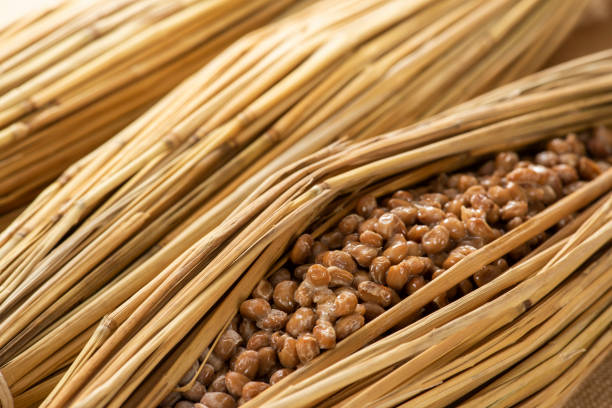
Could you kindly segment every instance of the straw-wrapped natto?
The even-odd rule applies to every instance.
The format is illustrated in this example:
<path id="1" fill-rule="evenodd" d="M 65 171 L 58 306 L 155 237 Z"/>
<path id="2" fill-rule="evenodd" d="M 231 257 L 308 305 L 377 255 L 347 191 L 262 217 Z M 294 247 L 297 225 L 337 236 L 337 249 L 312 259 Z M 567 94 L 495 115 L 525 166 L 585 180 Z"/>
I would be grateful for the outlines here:
<path id="1" fill-rule="evenodd" d="M 418 125 L 353 145 L 338 145 L 277 172 L 258 188 L 243 205 L 195 244 L 138 294 L 112 314 L 99 329 L 73 372 L 48 406 L 77 400 L 84 406 L 103 403 L 114 392 L 118 401 L 128 397 L 127 404 L 149 404 L 158 400 L 161 391 L 168 392 L 234 315 L 240 303 L 283 253 L 290 237 L 304 230 L 336 199 L 397 175 L 397 188 L 415 183 L 438 172 L 454 168 L 467 158 L 511 148 L 518 148 L 544 138 L 608 121 L 610 116 L 610 51 L 568 63 L 515 83 Z M 315 373 L 362 347 L 483 267 L 556 224 L 560 219 L 581 209 L 611 188 L 612 176 L 609 170 L 594 180 L 489 245 L 465 258 L 439 277 L 360 330 L 286 380 L 285 386 Z M 326 389 L 316 392 L 303 392 L 300 404 L 307 404 L 323 396 Z M 600 246 L 610 238 L 604 227 L 595 238 Z M 171 352 L 179 337 L 188 336 L 176 352 Z M 284 393 L 262 393 L 282 400 Z M 173 357 L 157 365 L 168 353 Z M 238 279 L 237 287 L 224 295 Z M 114 322 L 123 322 L 115 331 Z M 217 300 L 222 298 L 223 302 L 213 308 Z M 468 311 L 479 305 L 472 302 Z M 585 258 L 571 257 L 581 262 Z"/>

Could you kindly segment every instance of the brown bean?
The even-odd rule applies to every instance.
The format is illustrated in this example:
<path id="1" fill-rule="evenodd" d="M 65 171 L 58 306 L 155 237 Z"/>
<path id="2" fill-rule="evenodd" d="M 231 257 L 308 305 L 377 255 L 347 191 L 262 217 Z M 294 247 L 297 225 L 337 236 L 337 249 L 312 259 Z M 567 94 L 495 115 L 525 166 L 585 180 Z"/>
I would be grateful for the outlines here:
<path id="1" fill-rule="evenodd" d="M 564 153 L 566 154 L 562 154 L 559 156 L 560 162 L 561 164 L 565 164 L 571 167 L 576 168 L 578 167 L 579 157 L 579 156 L 574 153 Z"/>
<path id="2" fill-rule="evenodd" d="M 297 354 L 300 362 L 304 364 L 312 360 L 321 353 L 317 341 L 313 335 L 309 334 L 303 334 L 298 338 L 296 348 Z"/>
<path id="3" fill-rule="evenodd" d="M 560 138 L 556 138 L 551 140 L 547 143 L 547 150 L 552 151 L 558 154 L 572 152 L 572 148 L 570 144 L 566 141 Z"/>
<path id="4" fill-rule="evenodd" d="M 197 377 L 197 381 L 201 383 L 206 386 L 209 386 L 212 382 L 214 378 L 214 371 L 215 373 L 214 367 L 210 364 L 206 363 L 204 366 L 201 370 Z"/>
<path id="5" fill-rule="evenodd" d="M 364 317 L 368 320 L 372 320 L 374 319 L 383 313 L 386 310 L 379 305 L 375 303 L 370 302 L 366 302 L 361 304 L 364 308 Z"/>
<path id="6" fill-rule="evenodd" d="M 381 235 L 375 232 L 371 231 L 366 231 L 362 233 L 361 232 L 359 239 L 361 243 L 372 247 L 377 248 L 382 247 L 383 243 L 383 239 Z"/>
<path id="7" fill-rule="evenodd" d="M 517 217 L 513 218 L 506 223 L 506 228 L 507 230 L 511 230 L 517 227 L 523 223 L 523 219 L 520 217 Z"/>
<path id="8" fill-rule="evenodd" d="M 326 303 L 330 303 L 334 301 L 335 297 L 334 291 L 327 287 L 323 286 L 313 288 L 313 301 L 317 304 Z"/>
<path id="9" fill-rule="evenodd" d="M 294 301 L 302 307 L 309 307 L 312 305 L 314 293 L 313 287 L 310 283 L 306 282 L 302 282 L 299 287 L 295 290 L 294 295 Z"/>
<path id="10" fill-rule="evenodd" d="M 229 368 L 231 371 L 235 371 L 234 368 L 239 355 L 244 351 L 246 351 L 246 348 L 242 347 L 238 347 L 235 352 L 233 356 L 231 358 L 229 362 Z"/>
<path id="11" fill-rule="evenodd" d="M 399 265 L 394 265 L 389 268 L 386 273 L 386 277 L 385 281 L 388 286 L 396 290 L 401 290 L 409 279 L 409 274 L 408 269 L 405 264 L 397 264 Z"/>
<path id="12" fill-rule="evenodd" d="M 311 261 L 317 262 L 316 259 L 322 257 L 323 253 L 328 251 L 329 250 L 327 246 L 326 245 L 319 241 L 315 241 L 313 245 Z"/>
<path id="13" fill-rule="evenodd" d="M 298 285 L 295 281 L 290 280 L 286 280 L 279 283 L 274 287 L 273 294 L 274 305 L 275 307 L 288 313 L 292 312 L 296 306 L 296 301 L 294 295 L 297 289 Z"/>
<path id="14" fill-rule="evenodd" d="M 191 380 L 196 374 L 199 367 L 199 364 L 196 360 L 179 381 L 179 385 L 182 386 L 188 384 Z"/>
<path id="15" fill-rule="evenodd" d="M 325 267 L 334 266 L 347 271 L 354 274 L 357 270 L 357 265 L 353 259 L 347 252 L 335 250 L 336 251 L 330 251 L 324 254 L 322 262 Z"/>
<path id="16" fill-rule="evenodd" d="M 464 207 L 462 207 L 461 210 L 461 219 L 464 223 L 471 218 L 485 218 L 486 214 L 480 209 Z"/>
<path id="17" fill-rule="evenodd" d="M 413 195 L 409 192 L 404 190 L 398 190 L 392 194 L 392 198 L 396 198 L 404 200 L 409 201 L 413 199 Z"/>
<path id="18" fill-rule="evenodd" d="M 477 178 L 472 175 L 467 174 L 463 174 L 459 176 L 458 186 L 457 184 L 457 186 L 458 190 L 462 192 L 466 191 L 469 187 L 476 185 L 478 182 Z"/>
<path id="19" fill-rule="evenodd" d="M 239 344 L 242 344 L 244 340 L 237 332 L 231 329 L 227 329 L 221 336 L 214 349 L 214 354 L 223 360 L 228 360 L 234 353 Z M 268 303 L 262 300 L 263 303 Z"/>
<path id="20" fill-rule="evenodd" d="M 505 172 L 506 173 L 512 170 L 519 160 L 518 155 L 514 152 L 502 152 L 497 154 L 495 161 L 496 168 Z"/>
<path id="21" fill-rule="evenodd" d="M 271 386 L 265 382 L 255 381 L 251 381 L 244 385 L 242 392 L 242 400 L 247 401 L 256 397 L 256 396 Z"/>
<path id="22" fill-rule="evenodd" d="M 557 197 L 557 195 L 553 188 L 547 185 L 536 186 L 532 185 L 527 185 L 529 186 L 525 186 L 525 190 L 528 196 L 528 200 L 530 204 L 535 205 L 539 205 L 543 210 L 544 204 L 549 204 L 555 201 Z"/>
<path id="23" fill-rule="evenodd" d="M 429 227 L 425 225 L 415 225 L 410 228 L 410 229 L 407 234 L 407 239 L 413 241 L 417 242 L 421 242 L 422 237 L 429 231 Z"/>
<path id="24" fill-rule="evenodd" d="M 450 241 L 450 233 L 443 225 L 438 225 L 434 227 L 422 237 L 422 246 L 426 253 L 430 254 L 434 254 L 443 251 L 448 245 Z"/>
<path id="25" fill-rule="evenodd" d="M 347 235 L 356 232 L 360 223 L 365 220 L 363 217 L 357 214 L 349 214 L 342 219 L 338 224 L 338 229 L 342 234 Z"/>
<path id="26" fill-rule="evenodd" d="M 379 234 L 385 239 L 391 238 L 394 234 L 406 232 L 406 228 L 402 221 L 395 213 L 388 212 L 381 215 L 378 219 L 375 225 L 375 231 Z"/>
<path id="27" fill-rule="evenodd" d="M 273 331 L 275 330 L 279 330 L 284 327 L 286 323 L 288 318 L 287 313 L 278 309 L 271 309 L 270 313 L 262 319 L 258 320 L 256 324 L 260 329 Z"/>
<path id="28" fill-rule="evenodd" d="M 334 308 L 336 316 L 344 316 L 353 313 L 358 302 L 358 299 L 356 295 L 350 292 L 344 292 L 337 295 L 334 304 Z"/>
<path id="29" fill-rule="evenodd" d="M 452 250 L 444 262 L 442 266 L 445 269 L 449 269 L 454 265 L 472 252 L 476 250 L 476 248 L 472 246 L 468 245 L 460 245 Z"/>
<path id="30" fill-rule="evenodd" d="M 230 371 L 225 374 L 225 384 L 227 389 L 230 394 L 236 397 L 240 397 L 242 394 L 242 387 L 251 380 L 248 377 L 241 373 L 233 371 Z"/>
<path id="31" fill-rule="evenodd" d="M 472 291 L 473 290 L 473 286 L 470 280 L 466 279 L 462 281 L 461 281 L 458 286 L 463 295 L 464 295 Z"/>
<path id="32" fill-rule="evenodd" d="M 444 251 L 433 254 L 428 255 L 428 259 L 430 259 L 436 268 L 437 267 L 442 268 L 442 266 L 444 262 L 448 256 L 448 252 Z"/>
<path id="33" fill-rule="evenodd" d="M 419 221 L 423 224 L 430 225 L 440 222 L 444 217 L 444 212 L 442 209 L 431 206 L 422 206 L 418 208 L 417 217 Z"/>
<path id="34" fill-rule="evenodd" d="M 273 370 L 277 363 L 276 356 L 276 352 L 273 347 L 261 347 L 257 352 L 259 361 L 259 368 L 257 376 L 262 377 L 267 375 Z"/>
<path id="35" fill-rule="evenodd" d="M 359 285 L 363 282 L 365 282 L 370 281 L 370 277 L 368 273 L 361 271 L 357 271 L 353 276 L 353 281 L 352 283 L 353 287 L 357 289 Z"/>
<path id="36" fill-rule="evenodd" d="M 461 207 L 463 204 L 461 199 L 459 199 L 455 198 L 447 203 L 444 207 L 444 211 L 448 213 L 451 213 L 458 217 L 460 216 L 461 212 Z"/>
<path id="37" fill-rule="evenodd" d="M 365 218 L 369 217 L 371 213 L 377 206 L 376 198 L 371 195 L 363 195 L 356 203 L 356 210 L 358 214 Z"/>
<path id="38" fill-rule="evenodd" d="M 392 299 L 392 295 L 390 289 L 382 285 L 375 283 L 371 281 L 366 281 L 359 284 L 358 289 L 360 298 L 365 302 L 373 302 L 385 307 L 390 306 Z"/>
<path id="39" fill-rule="evenodd" d="M 294 368 L 298 365 L 299 361 L 296 350 L 297 342 L 298 341 L 290 337 L 285 340 L 281 349 L 278 353 L 278 357 L 279 361 L 283 367 L 290 368 Z"/>
<path id="40" fill-rule="evenodd" d="M 273 286 L 266 280 L 261 280 L 254 289 L 252 293 L 252 298 L 260 298 L 265 300 L 269 302 L 271 300 L 273 292 Z"/>
<path id="41" fill-rule="evenodd" d="M 241 323 L 239 328 L 239 332 L 243 339 L 248 339 L 258 330 L 255 324 L 252 320 L 247 319 L 243 319 Z"/>
<path id="42" fill-rule="evenodd" d="M 418 212 L 415 206 L 409 205 L 403 205 L 401 206 L 396 206 L 391 209 L 391 213 L 392 213 L 399 217 L 402 222 L 407 226 L 412 225 L 416 222 Z"/>
<path id="43" fill-rule="evenodd" d="M 448 217 L 441 221 L 440 225 L 445 228 L 449 233 L 449 237 L 454 240 L 459 240 L 463 238 L 466 234 L 465 227 L 462 221 L 452 215 L 451 217 Z"/>
<path id="44" fill-rule="evenodd" d="M 233 330 L 238 332 L 239 330 L 239 326 L 242 319 L 240 315 L 238 314 L 232 318 L 228 327 L 229 328 Z"/>
<path id="45" fill-rule="evenodd" d="M 553 169 L 558 175 L 564 184 L 569 184 L 573 182 L 578 180 L 578 174 L 575 169 L 575 168 L 566 164 L 560 164 L 553 167 Z"/>
<path id="46" fill-rule="evenodd" d="M 600 125 L 595 128 L 592 137 L 588 138 L 587 144 L 588 150 L 593 157 L 597 158 L 605 158 L 612 155 L 612 133 L 609 128 L 603 125 Z"/>
<path id="47" fill-rule="evenodd" d="M 490 187 L 487 191 L 487 195 L 497 204 L 501 206 L 505 205 L 512 198 L 509 190 L 506 188 L 497 185 Z"/>
<path id="48" fill-rule="evenodd" d="M 308 234 L 302 234 L 296 241 L 290 253 L 290 261 L 297 265 L 302 264 L 308 261 L 312 254 L 312 248 L 314 244 L 313 238 Z"/>
<path id="49" fill-rule="evenodd" d="M 358 233 L 361 234 L 367 231 L 370 231 L 375 232 L 375 227 L 377 222 L 377 218 L 375 217 L 371 217 L 361 223 L 358 228 Z"/>
<path id="50" fill-rule="evenodd" d="M 430 258 L 424 257 L 411 256 L 401 262 L 406 268 L 409 275 L 421 275 L 425 273 L 431 269 L 434 265 Z"/>
<path id="51" fill-rule="evenodd" d="M 257 331 L 248 339 L 246 347 L 249 350 L 257 350 L 263 347 L 268 347 L 271 343 L 270 333 L 266 331 Z"/>
<path id="52" fill-rule="evenodd" d="M 418 251 L 418 245 L 413 241 L 405 241 L 401 242 L 397 242 L 392 245 L 388 247 L 384 250 L 383 255 L 389 259 L 392 264 L 396 264 L 400 262 L 408 256 L 415 252 L 415 246 Z"/>
<path id="53" fill-rule="evenodd" d="M 178 402 L 174 405 L 174 408 L 194 408 L 194 403 L 190 401 L 183 400 Z"/>
<path id="54" fill-rule="evenodd" d="M 517 201 L 511 200 L 506 203 L 500 210 L 501 219 L 506 221 L 516 217 L 522 217 L 526 215 L 528 210 L 528 204 L 524 201 Z"/>
<path id="55" fill-rule="evenodd" d="M 265 317 L 269 314 L 271 310 L 271 306 L 266 300 L 262 299 L 249 299 L 242 302 L 240 306 L 240 314 L 244 317 L 257 321 Z"/>
<path id="56" fill-rule="evenodd" d="M 373 259 L 377 256 L 379 252 L 378 248 L 363 244 L 359 244 L 354 246 L 349 252 L 350 254 L 360 266 L 365 267 L 369 267 Z"/>
<path id="57" fill-rule="evenodd" d="M 487 242 L 493 241 L 494 239 L 498 238 L 501 234 L 499 230 L 496 230 L 490 227 L 484 219 L 480 218 L 473 217 L 468 219 L 465 223 L 467 231 L 471 234 L 475 236 L 483 238 Z"/>
<path id="58" fill-rule="evenodd" d="M 287 269 L 283 268 L 281 268 L 273 273 L 269 278 L 270 283 L 275 287 L 277 284 L 283 281 L 286 281 L 291 279 L 291 274 Z"/>
<path id="59" fill-rule="evenodd" d="M 316 319 L 315 314 L 311 308 L 307 307 L 300 307 L 296 312 L 291 315 L 286 325 L 285 329 L 291 336 L 297 337 L 301 334 L 311 331 L 315 323 Z"/>
<path id="60" fill-rule="evenodd" d="M 293 274 L 296 279 L 300 280 L 300 281 L 305 279 L 306 274 L 311 264 L 303 264 L 305 265 L 300 265 L 295 268 L 294 269 Z M 320 255 L 321 259 L 323 257 L 324 253 Z"/>
<path id="61" fill-rule="evenodd" d="M 181 399 L 181 394 L 178 392 L 171 392 L 164 398 L 160 404 L 160 406 L 164 407 L 168 406 L 172 406 Z"/>
<path id="62" fill-rule="evenodd" d="M 209 408 L 235 408 L 236 404 L 235 400 L 228 394 L 224 392 L 207 392 L 202 398 L 200 402 Z"/>
<path id="63" fill-rule="evenodd" d="M 575 133 L 571 133 L 566 136 L 566 142 L 569 143 L 573 152 L 580 155 L 584 155 L 586 154 L 586 150 L 585 146 L 580 140 Z"/>
<path id="64" fill-rule="evenodd" d="M 190 390 L 181 393 L 185 399 L 196 402 L 200 400 L 206 391 L 206 386 L 198 381 L 195 381 L 193 385 Z"/>
<path id="65" fill-rule="evenodd" d="M 490 223 L 494 223 L 498 221 L 499 217 L 499 206 L 484 193 L 480 194 L 480 193 L 472 196 L 470 203 L 473 208 L 478 208 L 486 214 L 486 220 Z"/>
<path id="66" fill-rule="evenodd" d="M 401 199 L 397 198 L 391 198 L 389 199 L 385 199 L 383 202 L 384 206 L 390 208 L 392 211 L 394 208 L 401 207 L 407 207 L 411 206 L 411 201 Z"/>
<path id="67" fill-rule="evenodd" d="M 283 368 L 274 372 L 270 377 L 270 384 L 273 385 L 280 381 L 284 378 L 291 374 L 294 370 L 287 368 Z"/>
<path id="68" fill-rule="evenodd" d="M 336 333 L 333 325 L 329 321 L 325 320 L 318 320 L 313 330 L 313 334 L 318 344 L 321 349 L 330 349 L 335 347 L 336 341 Z"/>
<path id="69" fill-rule="evenodd" d="M 354 313 L 364 316 L 365 316 L 365 311 L 366 311 L 363 303 L 358 303 L 356 307 L 355 306 L 355 311 Z"/>
<path id="70" fill-rule="evenodd" d="M 206 359 L 206 363 L 212 365 L 215 371 L 220 371 L 224 365 L 225 360 L 220 357 L 214 352 L 209 355 L 207 361 Z M 235 351 L 235 349 L 231 352 Z"/>
<path id="71" fill-rule="evenodd" d="M 326 267 L 321 265 L 315 264 L 310 266 L 306 275 L 306 280 L 315 286 L 328 286 L 331 280 L 331 277 Z"/>
<path id="72" fill-rule="evenodd" d="M 548 167 L 552 167 L 559 163 L 559 157 L 557 153 L 550 151 L 543 151 L 536 154 L 534 160 L 537 164 L 542 165 Z"/>
<path id="73" fill-rule="evenodd" d="M 207 394 L 211 393 L 212 392 L 221 392 L 226 393 L 227 389 L 225 382 L 225 373 L 219 373 L 208 388 L 208 390 Z"/>
<path id="74" fill-rule="evenodd" d="M 330 280 L 329 287 L 333 287 L 346 286 L 351 284 L 353 280 L 353 275 L 349 272 L 343 269 L 338 268 L 334 266 L 327 268 L 330 275 Z"/>
<path id="75" fill-rule="evenodd" d="M 579 165 L 578 167 L 581 177 L 587 180 L 591 180 L 595 178 L 603 172 L 596 163 L 588 158 L 582 156 L 579 161 Z"/>
<path id="76" fill-rule="evenodd" d="M 342 244 L 344 248 L 343 249 L 346 253 L 346 246 L 350 244 L 355 244 L 359 243 L 359 239 L 360 233 L 355 233 L 349 234 L 344 236 Z M 322 260 L 322 257 L 319 259 Z"/>
<path id="77" fill-rule="evenodd" d="M 527 196 L 524 190 L 519 184 L 512 182 L 508 182 L 506 185 L 506 189 L 510 195 L 510 199 L 518 201 L 525 201 L 527 200 Z"/>
<path id="78" fill-rule="evenodd" d="M 420 196 L 419 201 L 425 203 L 425 204 L 434 206 L 438 208 L 442 208 L 449 200 L 447 196 L 441 193 L 427 193 Z"/>
<path id="79" fill-rule="evenodd" d="M 280 351 L 283 345 L 285 340 L 290 337 L 289 335 L 281 331 L 277 331 L 271 334 L 271 342 L 272 346 L 276 351 Z"/>
<path id="80" fill-rule="evenodd" d="M 473 202 L 475 196 L 480 195 L 485 195 L 486 197 L 486 188 L 483 186 L 479 184 L 469 187 L 462 195 L 462 200 L 464 204 L 468 204 Z M 480 208 L 480 207 L 472 204 L 473 207 Z"/>
<path id="81" fill-rule="evenodd" d="M 503 272 L 489 265 L 486 265 L 477 271 L 474 275 L 474 280 L 479 287 L 484 285 L 490 282 L 500 275 Z"/>
<path id="82" fill-rule="evenodd" d="M 341 340 L 347 337 L 351 334 L 356 331 L 364 325 L 365 321 L 364 317 L 359 314 L 353 313 L 353 314 L 339 318 L 335 325 L 336 337 Z"/>
<path id="83" fill-rule="evenodd" d="M 230 395 L 223 392 L 208 392 L 201 398 L 200 402 L 209 408 L 236 408 L 236 402 Z"/>
<path id="84" fill-rule="evenodd" d="M 388 212 L 388 208 L 384 207 L 378 207 L 372 211 L 372 217 L 376 218 L 377 219 L 384 214 Z"/>
<path id="85" fill-rule="evenodd" d="M 442 294 L 433 299 L 433 303 L 439 308 L 441 308 L 447 305 L 449 303 L 445 294 Z"/>
<path id="86" fill-rule="evenodd" d="M 391 263 L 387 257 L 383 256 L 380 256 L 373 259 L 369 270 L 373 281 L 380 284 L 385 284 L 385 275 L 387 271 L 391 265 Z"/>
<path id="87" fill-rule="evenodd" d="M 325 245 L 331 250 L 333 249 L 337 249 L 342 247 L 342 243 L 344 236 L 340 231 L 332 231 L 321 236 L 320 241 Z"/>
<path id="88" fill-rule="evenodd" d="M 424 277 L 420 275 L 419 275 L 412 277 L 407 284 L 407 291 L 411 294 L 412 294 L 424 286 L 425 286 L 426 282 Z"/>
<path id="89" fill-rule="evenodd" d="M 515 182 L 521 184 L 526 184 L 533 183 L 542 184 L 546 183 L 548 175 L 547 169 L 545 167 L 536 165 L 530 165 L 529 167 L 521 168 L 517 168 L 511 172 L 506 176 L 509 181 Z"/>

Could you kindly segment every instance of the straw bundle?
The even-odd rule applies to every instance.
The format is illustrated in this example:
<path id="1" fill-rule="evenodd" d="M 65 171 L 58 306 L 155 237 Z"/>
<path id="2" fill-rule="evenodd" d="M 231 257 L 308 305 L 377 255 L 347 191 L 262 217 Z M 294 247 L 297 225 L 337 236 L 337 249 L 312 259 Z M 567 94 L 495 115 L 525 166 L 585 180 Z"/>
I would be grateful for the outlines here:
<path id="1" fill-rule="evenodd" d="M 257 208 L 247 206 L 270 174 L 326 146 L 331 146 L 302 162 L 302 166 L 343 150 L 343 144 L 333 143 L 340 138 L 362 140 L 433 114 L 496 85 L 536 69 L 572 27 L 587 1 L 571 0 L 562 7 L 549 0 L 497 1 L 352 1 L 315 1 L 303 8 L 299 6 L 279 20 L 240 39 L 104 145 L 77 162 L 52 184 L 0 235 L 0 366 L 13 395 L 44 396 L 94 332 L 92 344 L 85 347 L 83 360 L 110 334 L 105 327 L 94 333 L 98 320 L 137 293 L 137 299 L 107 321 L 112 332 L 155 287 L 148 284 L 194 243 L 206 236 L 215 237 L 212 251 L 231 235 L 215 236 L 233 209 L 249 209 L 253 216 L 270 203 L 262 201 Z M 273 15 L 292 2 L 288 1 L 261 9 Z M 113 404 L 120 404 L 131 392 L 126 388 Z"/>
<path id="2" fill-rule="evenodd" d="M 0 213 L 30 201 L 40 189 L 57 177 L 71 163 L 81 158 L 107 140 L 140 115 L 158 99 L 244 33 L 262 25 L 295 1 L 276 2 L 260 0 L 238 7 L 243 2 L 235 0 L 190 0 L 169 2 L 157 0 L 98 0 L 83 2 L 62 2 L 43 13 L 14 23 L 12 29 L 3 33 L 0 63 Z"/>
<path id="3" fill-rule="evenodd" d="M 160 401 L 231 319 L 258 281 L 277 264 L 291 238 L 308 227 L 317 218 L 367 186 L 380 195 L 418 182 L 440 172 L 449 171 L 474 158 L 504 149 L 517 148 L 552 136 L 610 120 L 612 93 L 612 50 L 556 67 L 485 95 L 418 125 L 351 145 L 337 144 L 274 173 L 225 219 L 193 245 L 122 306 L 106 317 L 44 406 L 147 406 Z M 341 360 L 412 316 L 414 312 L 493 261 L 556 224 L 559 220 L 585 207 L 612 188 L 611 169 L 505 235 L 464 258 L 442 275 L 283 381 L 285 392 L 265 392 L 251 403 L 310 405 L 364 377 L 358 357 Z M 484 325 L 473 310 L 507 287 L 525 281 L 503 297 L 482 307 L 493 310 L 484 321 L 494 330 L 512 322 L 498 318 L 506 309 L 521 314 L 526 304 L 534 304 L 558 285 L 610 239 L 610 226 L 590 222 L 570 237 L 560 237 L 570 241 L 543 271 L 547 285 L 527 278 L 552 258 L 554 251 L 544 251 L 513 273 L 460 302 L 458 307 L 447 308 L 372 345 L 382 350 L 377 367 L 383 371 L 421 351 L 424 357 L 408 360 L 407 372 L 416 374 L 444 356 L 446 348 L 434 347 L 438 338 L 450 342 L 465 339 L 466 325 L 475 321 L 478 328 Z M 337 361 L 357 362 L 350 373 L 323 370 Z M 413 336 L 420 346 L 387 347 L 402 336 Z M 321 222 L 321 230 L 343 216 L 343 207 Z M 426 335 L 432 328 L 448 323 L 450 327 L 437 337 Z M 465 351 L 460 347 L 476 347 L 480 344 L 459 342 L 454 351 Z M 404 379 L 402 372 L 384 371 L 380 374 Z M 328 377 L 328 387 L 320 387 L 322 376 Z M 461 356 L 449 353 L 448 359 Z M 483 337 L 492 333 L 483 329 Z M 600 272 L 603 280 L 609 273 Z M 601 206 L 608 210 L 608 201 Z"/>

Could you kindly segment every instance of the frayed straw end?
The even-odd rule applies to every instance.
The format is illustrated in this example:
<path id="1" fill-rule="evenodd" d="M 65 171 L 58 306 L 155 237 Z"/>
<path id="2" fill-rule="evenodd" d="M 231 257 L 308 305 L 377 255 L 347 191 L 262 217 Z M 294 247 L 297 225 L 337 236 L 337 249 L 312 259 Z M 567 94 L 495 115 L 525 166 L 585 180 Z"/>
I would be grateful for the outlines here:
<path id="1" fill-rule="evenodd" d="M 14 408 L 14 401 L 9 387 L 1 371 L 0 372 L 0 408 Z"/>

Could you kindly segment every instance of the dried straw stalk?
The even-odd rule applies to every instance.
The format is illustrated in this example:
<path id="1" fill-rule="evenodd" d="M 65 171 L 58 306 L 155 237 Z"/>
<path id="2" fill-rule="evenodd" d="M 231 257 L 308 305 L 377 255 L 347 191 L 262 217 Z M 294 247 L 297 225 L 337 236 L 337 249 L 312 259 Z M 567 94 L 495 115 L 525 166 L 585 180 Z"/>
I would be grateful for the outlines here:
<path id="1" fill-rule="evenodd" d="M 97 0 L 88 2 L 66 2 L 42 16 L 7 33 L 0 56 L 0 197 L 0 212 L 5 212 L 29 201 L 42 188 L 58 176 L 69 164 L 78 160 L 110 138 L 181 81 L 193 73 L 233 41 L 248 31 L 263 25 L 297 0 L 270 1 L 258 0 L 241 5 L 240 0 L 184 0 L 171 3 L 159 0 Z"/>
<path id="2" fill-rule="evenodd" d="M 244 203 L 159 274 L 138 293 L 105 319 L 88 346 L 75 363 L 70 375 L 44 406 L 57 407 L 72 404 L 80 406 L 118 406 L 127 402 L 129 406 L 144 406 L 156 402 L 178 379 L 197 356 L 194 339 L 204 340 L 199 351 L 214 341 L 210 333 L 218 333 L 227 323 L 230 312 L 250 291 L 237 292 L 219 309 L 213 307 L 236 282 L 243 289 L 272 267 L 282 252 L 284 244 L 273 244 L 280 238 L 303 231 L 335 198 L 413 169 L 413 180 L 437 167 L 421 170 L 419 166 L 454 155 L 476 156 L 508 148 L 517 148 L 560 132 L 579 129 L 609 118 L 612 82 L 605 70 L 593 72 L 592 68 L 600 64 L 610 66 L 609 52 L 573 62 L 519 82 L 504 92 L 494 92 L 488 102 L 478 107 L 471 106 L 441 115 L 415 126 L 352 145 L 335 145 L 275 173 L 258 186 Z M 407 299 L 315 361 L 300 370 L 284 383 L 293 392 L 299 379 L 316 379 L 319 371 L 362 347 L 405 319 L 416 310 L 490 262 L 553 225 L 560 219 L 586 206 L 612 187 L 612 172 L 608 171 L 576 193 L 567 197 L 494 243 L 466 258 L 437 280 Z M 181 348 L 184 352 L 171 364 L 157 365 L 194 327 L 198 327 Z M 329 394 L 330 389 L 320 389 L 317 382 L 316 390 L 301 394 L 300 404 L 317 400 Z M 281 392 L 276 394 L 265 393 L 260 397 L 271 403 L 293 397 Z M 145 400 L 131 396 L 144 395 L 143 380 L 146 385 L 157 384 L 153 398 Z M 494 291 L 470 304 L 472 309 L 498 293 Z M 531 265 L 550 259 L 534 256 Z M 608 231 L 596 235 L 600 246 Z M 147 382 L 148 373 L 156 379 Z M 489 134 L 497 135 L 492 144 Z M 442 160 L 447 167 L 453 160 Z M 517 96 L 516 89 L 525 90 Z"/>

